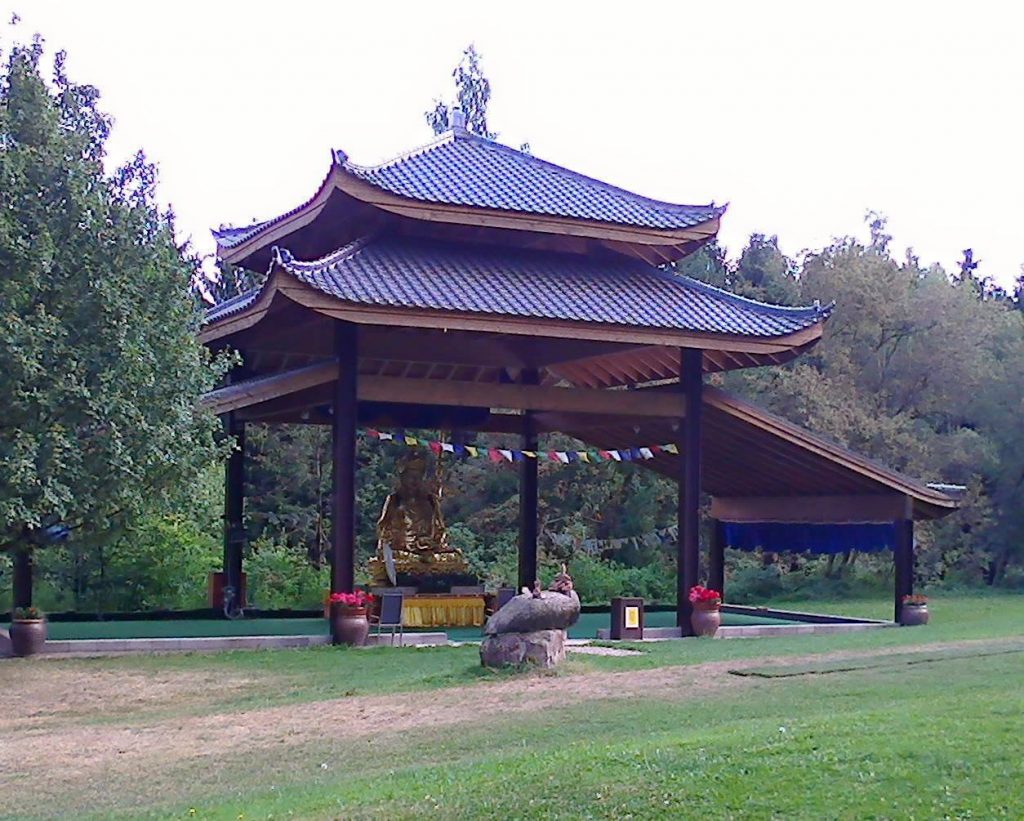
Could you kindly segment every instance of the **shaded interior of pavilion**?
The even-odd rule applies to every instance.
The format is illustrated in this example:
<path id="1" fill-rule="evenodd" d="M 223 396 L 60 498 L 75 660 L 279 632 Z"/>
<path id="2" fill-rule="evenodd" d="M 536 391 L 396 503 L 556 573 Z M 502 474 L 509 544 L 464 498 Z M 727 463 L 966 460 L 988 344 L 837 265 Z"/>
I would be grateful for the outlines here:
<path id="1" fill-rule="evenodd" d="M 339 358 L 318 358 L 329 351 L 333 319 L 306 315 L 304 322 L 274 327 L 306 328 L 305 339 L 319 341 L 323 351 L 303 350 L 298 367 L 291 367 L 299 353 L 275 354 L 255 328 L 249 347 L 250 362 L 275 371 L 221 387 L 206 398 L 213 410 L 229 419 L 234 434 L 241 435 L 246 423 L 336 425 L 334 408 L 347 381 L 355 381 L 355 424 L 361 428 L 459 431 L 463 437 L 479 433 L 519 434 L 524 448 L 543 452 L 546 434 L 567 434 L 590 447 L 631 453 L 653 442 L 678 442 L 678 453 L 661 451 L 636 463 L 680 483 L 678 529 L 712 534 L 701 548 L 699 535 L 689 550 L 683 538 L 678 539 L 678 623 L 684 630 L 689 616 L 685 592 L 698 581 L 729 595 L 725 571 L 725 549 L 750 547 L 767 530 L 817 553 L 835 549 L 890 550 L 894 566 L 893 619 L 898 622 L 903 597 L 913 592 L 914 522 L 940 518 L 957 507 L 957 499 L 946 490 L 916 481 L 721 390 L 701 384 L 699 412 L 691 415 L 680 379 L 662 379 L 628 389 L 574 388 L 559 383 L 567 372 L 580 383 L 614 372 L 639 356 L 637 349 L 605 347 L 602 353 L 578 341 L 532 339 L 527 347 L 564 360 L 561 365 L 531 371 L 529 383 L 522 380 L 522 365 L 495 363 L 519 342 L 474 332 L 368 328 L 342 327 L 339 334 L 360 351 L 356 373 L 345 380 Z M 536 460 L 520 462 L 519 585 L 531 585 L 538 572 Z M 227 512 L 230 532 L 241 533 L 241 450 L 228 468 Z M 697 461 L 702 506 L 712 521 L 694 521 L 686 497 L 686 470 Z M 241 549 L 237 538 L 225 548 L 225 574 L 241 571 Z M 353 548 L 344 545 L 331 561 L 351 566 Z M 671 368 L 681 368 L 687 354 L 677 351 Z M 352 471 L 355 466 L 337 462 L 334 469 Z M 715 368 L 714 359 L 701 361 L 704 369 Z M 343 583 L 352 586 L 354 566 Z M 471 374 L 487 381 L 472 382 Z"/>

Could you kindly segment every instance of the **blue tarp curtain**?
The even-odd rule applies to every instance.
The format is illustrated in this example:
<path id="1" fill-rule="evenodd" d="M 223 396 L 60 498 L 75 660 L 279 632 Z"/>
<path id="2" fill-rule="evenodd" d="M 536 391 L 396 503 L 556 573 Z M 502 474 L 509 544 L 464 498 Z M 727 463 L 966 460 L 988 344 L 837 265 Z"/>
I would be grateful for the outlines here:
<path id="1" fill-rule="evenodd" d="M 725 538 L 727 547 L 751 552 L 759 547 L 772 552 L 808 552 L 816 554 L 835 554 L 853 550 L 861 552 L 876 552 L 892 549 L 895 543 L 896 527 L 891 523 L 832 524 L 784 523 L 739 523 L 725 522 Z"/>

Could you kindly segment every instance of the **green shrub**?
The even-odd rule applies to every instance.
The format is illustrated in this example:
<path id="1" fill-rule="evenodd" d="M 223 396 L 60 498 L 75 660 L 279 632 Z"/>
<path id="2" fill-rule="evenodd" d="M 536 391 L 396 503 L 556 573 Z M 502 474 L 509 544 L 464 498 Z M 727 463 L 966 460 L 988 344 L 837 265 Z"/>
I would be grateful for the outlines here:
<path id="1" fill-rule="evenodd" d="M 245 561 L 248 590 L 247 596 L 250 607 L 265 609 L 315 609 L 323 606 L 325 595 L 330 587 L 330 572 L 327 566 L 317 569 L 310 565 L 305 553 L 267 539 L 260 539 L 253 543 L 251 555 Z"/>
<path id="2" fill-rule="evenodd" d="M 157 609 L 177 610 L 204 607 L 207 602 L 207 580 L 210 571 L 219 569 L 222 562 L 222 548 L 216 541 L 198 530 L 194 521 L 182 515 L 171 514 L 162 516 L 149 516 L 108 550 L 108 566 L 106 574 L 111 583 L 96 590 L 102 605 L 99 609 L 118 611 L 141 611 Z"/>
<path id="3" fill-rule="evenodd" d="M 619 563 L 583 554 L 574 557 L 570 563 L 569 570 L 573 578 L 575 588 L 584 604 L 607 604 L 611 598 L 621 596 L 639 596 L 649 603 L 672 603 L 675 598 L 675 573 L 667 562 L 657 562 L 641 567 L 627 567 Z"/>

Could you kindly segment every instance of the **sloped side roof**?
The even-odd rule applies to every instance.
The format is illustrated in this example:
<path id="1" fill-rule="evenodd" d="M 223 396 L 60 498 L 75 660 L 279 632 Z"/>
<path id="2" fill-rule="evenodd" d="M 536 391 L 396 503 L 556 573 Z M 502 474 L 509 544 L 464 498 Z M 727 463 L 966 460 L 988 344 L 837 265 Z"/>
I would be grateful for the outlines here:
<path id="1" fill-rule="evenodd" d="M 533 214 L 652 229 L 670 230 L 691 228 L 722 216 L 724 206 L 675 204 L 644 197 L 457 128 L 426 145 L 376 166 L 362 166 L 352 163 L 343 151 L 334 151 L 332 172 L 338 170 L 388 193 L 411 200 L 427 203 L 485 208 L 528 215 Z M 212 232 L 220 248 L 226 250 L 236 247 L 271 226 L 305 209 L 321 194 L 331 178 L 330 173 L 315 196 L 307 202 L 275 218 L 240 227 L 223 227 Z"/>
<path id="2" fill-rule="evenodd" d="M 703 399 L 703 490 L 715 496 L 746 497 L 796 496 L 806 498 L 811 507 L 815 497 L 833 494 L 865 495 L 896 494 L 908 496 L 913 502 L 916 519 L 940 518 L 960 506 L 956 496 L 938 487 L 921 482 L 727 392 L 705 385 Z M 626 448 L 643 442 L 680 440 L 669 421 L 625 417 L 595 422 L 582 415 L 561 415 L 556 428 L 590 444 L 605 448 Z M 680 480 L 683 461 L 675 456 L 661 454 L 639 464 Z M 539 415 L 539 424 L 545 428 L 545 415 Z"/>
<path id="3" fill-rule="evenodd" d="M 819 323 L 828 317 L 832 306 L 793 308 L 758 303 L 627 258 L 592 259 L 568 254 L 461 245 L 430 241 L 382 237 L 357 241 L 318 261 L 297 261 L 285 250 L 276 250 L 275 265 L 323 293 L 354 304 L 475 313 L 509 317 L 549 319 L 767 338 L 786 336 Z M 250 303 L 241 298 L 231 304 L 213 308 L 207 315 L 208 324 L 245 308 Z"/>

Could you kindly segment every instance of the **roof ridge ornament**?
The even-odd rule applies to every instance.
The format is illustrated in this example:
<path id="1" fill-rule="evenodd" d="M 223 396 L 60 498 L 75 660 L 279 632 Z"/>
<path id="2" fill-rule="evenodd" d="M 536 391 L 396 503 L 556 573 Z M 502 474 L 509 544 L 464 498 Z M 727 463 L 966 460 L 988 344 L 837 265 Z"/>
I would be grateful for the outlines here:
<path id="1" fill-rule="evenodd" d="M 339 166 L 343 166 L 347 164 L 349 157 L 347 153 L 342 149 L 334 149 L 332 153 L 334 162 Z"/>
<path id="2" fill-rule="evenodd" d="M 271 250 L 271 269 L 276 266 L 286 267 L 290 263 L 294 262 L 294 258 L 290 251 L 284 248 L 274 245 Z"/>
<path id="3" fill-rule="evenodd" d="M 451 109 L 450 118 L 451 130 L 458 135 L 468 135 L 466 115 L 460 106 L 456 105 Z"/>

